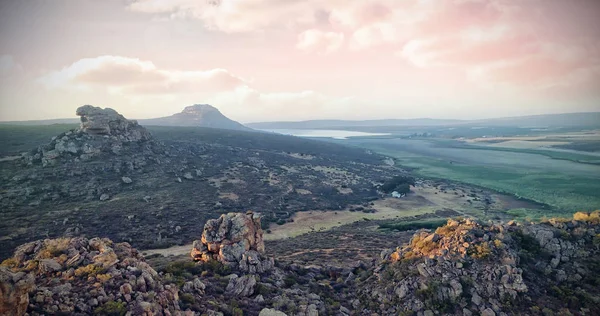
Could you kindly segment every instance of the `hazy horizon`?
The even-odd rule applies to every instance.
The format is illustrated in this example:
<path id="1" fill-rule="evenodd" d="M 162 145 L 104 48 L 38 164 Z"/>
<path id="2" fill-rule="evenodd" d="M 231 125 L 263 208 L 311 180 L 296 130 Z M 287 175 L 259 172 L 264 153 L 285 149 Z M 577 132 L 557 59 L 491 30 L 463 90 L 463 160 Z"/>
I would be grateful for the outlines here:
<path id="1" fill-rule="evenodd" d="M 372 121 L 395 120 L 440 120 L 473 121 L 485 120 L 502 119 L 506 119 L 520 117 L 534 116 L 555 115 L 581 114 L 592 113 L 600 113 L 600 111 L 594 111 L 592 112 L 575 112 L 553 113 L 549 113 L 515 116 L 501 116 L 466 119 L 442 117 L 417 117 L 413 118 L 391 117 L 383 118 L 361 119 L 349 119 L 327 118 L 320 118 L 301 120 L 269 120 L 261 121 L 257 120 L 253 121 L 239 121 L 240 123 L 245 124 L 265 123 L 288 122 L 319 121 Z M 74 114 L 70 116 L 39 119 L 21 120 L 0 120 L 0 123 L 2 123 L 36 121 L 43 121 L 75 119 L 77 120 L 80 118 Z M 162 117 L 151 117 L 147 118 L 131 117 L 127 117 L 125 118 L 139 120 L 160 118 Z"/>
<path id="2" fill-rule="evenodd" d="M 192 104 L 207 103 L 217 107 L 225 116 L 243 123 L 327 119 L 354 120 L 389 119 L 482 119 L 533 115 L 600 111 L 600 1 L 594 1 L 532 0 L 522 1 L 498 0 L 411 0 L 319 1 L 309 0 L 189 1 L 185 0 L 19 1 L 0 2 L 0 121 L 59 119 L 73 117 L 76 108 L 84 104 L 113 108 L 128 118 L 143 119 L 169 116 Z"/>

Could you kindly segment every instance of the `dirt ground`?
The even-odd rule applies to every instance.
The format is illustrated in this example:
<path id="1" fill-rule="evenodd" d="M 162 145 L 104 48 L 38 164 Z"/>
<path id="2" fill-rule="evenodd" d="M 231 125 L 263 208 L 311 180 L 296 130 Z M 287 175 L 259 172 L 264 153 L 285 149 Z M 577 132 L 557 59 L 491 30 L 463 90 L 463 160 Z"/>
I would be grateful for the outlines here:
<path id="1" fill-rule="evenodd" d="M 296 213 L 292 218 L 294 222 L 289 222 L 282 225 L 272 224 L 264 235 L 265 241 L 297 240 L 296 237 L 314 233 L 323 233 L 333 229 L 367 221 L 396 220 L 408 220 L 423 216 L 428 217 L 464 216 L 483 217 L 493 215 L 502 215 L 505 210 L 516 208 L 538 208 L 538 205 L 509 196 L 475 188 L 465 185 L 427 180 L 418 183 L 406 197 L 400 199 L 388 197 L 373 201 L 371 205 L 362 208 L 366 210 L 373 209 L 375 213 L 366 213 L 362 211 L 352 211 L 348 209 L 335 211 L 331 210 L 315 210 Z M 191 249 L 191 243 L 183 246 L 176 246 L 164 249 L 156 249 L 141 251 L 145 255 L 161 254 L 165 256 L 187 255 Z M 292 257 L 309 255 L 311 251 L 301 251 Z M 357 224 L 363 229 L 364 224 Z"/>

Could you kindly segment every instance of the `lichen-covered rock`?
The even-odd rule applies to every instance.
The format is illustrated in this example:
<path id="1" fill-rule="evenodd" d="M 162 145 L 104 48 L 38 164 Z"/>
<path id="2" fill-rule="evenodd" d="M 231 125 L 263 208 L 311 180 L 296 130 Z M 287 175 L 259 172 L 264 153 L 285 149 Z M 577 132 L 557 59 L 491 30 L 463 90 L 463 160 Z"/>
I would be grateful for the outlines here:
<path id="1" fill-rule="evenodd" d="M 578 215 L 587 221 L 555 219 L 536 224 L 499 223 L 495 224 L 484 224 L 471 219 L 449 220 L 446 225 L 438 228 L 434 232 L 427 230 L 418 231 L 408 244 L 391 251 L 382 251 L 383 263 L 374 269 L 375 274 L 358 288 L 363 304 L 370 306 L 369 311 L 377 314 L 390 315 L 412 311 L 421 316 L 432 313 L 474 315 L 537 314 L 535 302 L 556 308 L 568 305 L 573 306 L 569 314 L 585 305 L 585 312 L 598 311 L 593 302 L 598 300 L 597 277 L 590 277 L 598 272 L 598 264 L 589 264 L 600 259 L 600 250 L 597 246 L 600 242 L 600 212 Z M 571 300 L 578 295 L 581 303 L 575 304 L 565 302 L 566 293 L 575 293 Z"/>
<path id="2" fill-rule="evenodd" d="M 34 279 L 33 275 L 22 272 L 14 272 L 4 266 L 0 266 L 0 315 L 12 316 L 13 315 L 24 315 L 27 309 L 29 302 L 29 293 L 34 287 Z"/>
<path id="3" fill-rule="evenodd" d="M 176 285 L 165 283 L 155 270 L 148 265 L 140 254 L 127 243 L 114 244 L 110 239 L 90 238 L 72 238 L 49 239 L 32 242 L 19 247 L 12 258 L 4 263 L 9 267 L 0 267 L 0 274 L 3 304 L 8 304 L 21 315 L 27 310 L 30 315 L 53 314 L 60 313 L 74 315 L 80 315 L 116 313 L 123 314 L 128 311 L 136 315 L 144 313 L 156 315 L 179 314 L 179 291 Z M 0 308 L 0 314 L 6 315 Z"/>
<path id="4" fill-rule="evenodd" d="M 274 264 L 273 258 L 268 258 L 264 256 L 264 248 L 263 233 L 260 222 L 260 215 L 251 212 L 245 214 L 239 213 L 231 213 L 225 214 L 217 219 L 210 220 L 205 224 L 203 233 L 201 239 L 194 242 L 191 255 L 194 260 L 206 262 L 212 260 L 216 260 L 222 263 L 239 269 L 244 272 L 255 273 L 263 273 L 271 269 Z"/>

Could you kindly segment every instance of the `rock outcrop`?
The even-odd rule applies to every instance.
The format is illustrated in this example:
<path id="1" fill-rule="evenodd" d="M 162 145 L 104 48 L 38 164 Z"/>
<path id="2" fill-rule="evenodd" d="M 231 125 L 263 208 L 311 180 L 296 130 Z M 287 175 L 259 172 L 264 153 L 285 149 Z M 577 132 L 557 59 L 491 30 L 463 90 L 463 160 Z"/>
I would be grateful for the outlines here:
<path id="1" fill-rule="evenodd" d="M 278 263 L 261 273 L 257 264 L 253 270 L 243 268 L 244 253 L 256 252 L 263 268 L 273 263 L 263 255 L 262 234 L 259 215 L 230 213 L 208 222 L 201 240 L 197 241 L 192 256 L 200 262 L 182 261 L 170 262 L 158 273 L 148 265 L 138 253 L 126 243 L 113 244 L 109 239 L 68 238 L 40 240 L 19 246 L 13 256 L 0 265 L 0 313 L 11 315 L 89 314 L 138 315 L 288 315 L 293 316 L 348 315 L 484 315 L 488 316 L 529 315 L 596 315 L 600 313 L 600 278 L 600 212 L 577 213 L 574 220 L 555 219 L 539 223 L 482 223 L 469 219 L 452 219 L 436 230 L 419 230 L 408 244 L 382 253 L 382 261 L 369 264 L 358 263 L 346 268 L 327 266 Z"/>
<path id="2" fill-rule="evenodd" d="M 80 116 L 81 124 L 79 130 L 85 133 L 93 135 L 106 135 L 118 137 L 120 140 L 127 141 L 141 141 L 150 139 L 150 134 L 146 129 L 141 126 L 134 120 L 128 120 L 113 109 L 109 108 L 102 109 L 102 108 L 89 105 L 85 105 L 76 109 L 76 115 Z"/>
<path id="3" fill-rule="evenodd" d="M 414 311 L 424 315 L 433 315 L 438 312 L 461 315 L 504 315 L 512 313 L 537 314 L 542 311 L 535 303 L 545 306 L 564 307 L 565 293 L 573 293 L 572 299 L 578 304 L 569 303 L 576 310 L 580 308 L 589 312 L 598 291 L 592 290 L 598 281 L 594 275 L 599 272 L 597 264 L 587 264 L 599 259 L 600 231 L 600 212 L 580 216 L 596 220 L 552 220 L 538 224 L 518 224 L 514 222 L 495 224 L 482 224 L 470 219 L 452 220 L 434 232 L 423 230 L 414 235 L 409 244 L 396 249 L 382 252 L 383 264 L 374 270 L 375 274 L 370 281 L 365 283 L 360 290 L 362 296 L 375 299 L 377 304 L 365 303 L 371 306 L 370 311 L 388 315 Z"/>
<path id="4" fill-rule="evenodd" d="M 85 105 L 76 109 L 76 114 L 81 117 L 80 128 L 63 133 L 53 138 L 49 144 L 40 147 L 26 157 L 29 164 L 40 163 L 44 166 L 53 166 L 59 161 L 83 161 L 107 153 L 115 155 L 121 154 L 123 147 L 132 142 L 149 142 L 152 138 L 148 131 L 134 120 L 128 120 L 114 110 L 109 108 L 104 109 L 89 105 Z"/>
<path id="5" fill-rule="evenodd" d="M 245 213 L 247 214 L 233 213 L 224 214 L 217 219 L 210 220 L 205 224 L 203 233 L 200 240 L 194 241 L 191 253 L 192 258 L 197 261 L 207 262 L 211 260 L 216 260 L 224 264 L 248 273 L 263 273 L 271 269 L 274 264 L 273 258 L 267 258 L 264 254 L 263 232 L 261 228 L 260 216 L 252 212 Z"/>
<path id="6" fill-rule="evenodd" d="M 31 274 L 27 274 L 23 272 L 14 272 L 6 267 L 0 266 L 0 315 L 12 316 L 13 315 L 23 315 L 26 311 L 29 304 L 29 293 L 34 287 L 34 278 Z"/>
<path id="7" fill-rule="evenodd" d="M 26 309 L 29 315 L 69 314 L 74 315 L 105 314 L 123 314 L 130 312 L 135 315 L 166 315 L 179 313 L 179 290 L 175 284 L 166 284 L 154 269 L 148 265 L 140 254 L 127 243 L 113 243 L 109 239 L 64 238 L 41 240 L 25 244 L 17 248 L 13 257 L 5 261 L 0 269 L 0 276 L 3 301 L 1 308 L 13 310 L 15 315 L 23 315 Z"/>

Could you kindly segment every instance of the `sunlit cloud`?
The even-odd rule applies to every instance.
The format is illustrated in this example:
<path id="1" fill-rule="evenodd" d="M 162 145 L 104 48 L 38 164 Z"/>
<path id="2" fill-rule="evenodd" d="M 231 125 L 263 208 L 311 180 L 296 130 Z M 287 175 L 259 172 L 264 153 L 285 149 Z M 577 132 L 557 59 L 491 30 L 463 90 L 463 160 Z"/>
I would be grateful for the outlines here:
<path id="1" fill-rule="evenodd" d="M 311 29 L 303 32 L 298 36 L 297 48 L 305 51 L 330 53 L 335 51 L 341 48 L 344 42 L 344 33 L 324 32 L 315 29 Z"/>
<path id="2" fill-rule="evenodd" d="M 597 50 L 600 25 L 592 12 L 600 12 L 600 2 L 593 0 L 570 1 L 558 0 L 455 0 L 441 1 L 407 0 L 330 1 L 300 0 L 279 1 L 273 0 L 234 1 L 230 0 L 199 1 L 177 0 L 137 0 L 128 6 L 131 11 L 168 15 L 172 18 L 192 18 L 202 20 L 207 28 L 228 33 L 237 32 L 267 31 L 274 28 L 290 30 L 290 36 L 297 36 L 297 48 L 308 52 L 343 53 L 343 43 L 351 50 L 375 49 L 382 54 L 396 55 L 419 68 L 454 67 L 463 70 L 470 78 L 484 77 L 486 82 L 496 81 L 509 84 L 520 85 L 527 81 L 527 86 L 538 88 L 551 86 L 550 81 L 562 86 L 572 84 L 571 77 L 582 77 L 579 73 L 595 73 L 594 69 L 600 65 L 597 55 L 589 54 L 589 50 Z M 595 75 L 586 75 L 587 80 L 600 81 Z M 564 23 L 556 24 L 561 19 Z"/>
<path id="3" fill-rule="evenodd" d="M 38 79 L 40 83 L 51 89 L 73 89 L 87 91 L 98 89 L 106 89 L 112 93 L 139 95 L 158 94 L 168 94 L 197 93 L 201 92 L 212 93 L 228 90 L 232 90 L 245 83 L 244 79 L 234 75 L 223 69 L 214 69 L 203 71 L 177 70 L 158 69 L 152 62 L 121 56 L 99 56 L 101 57 L 81 59 L 60 70 L 51 72 Z"/>

